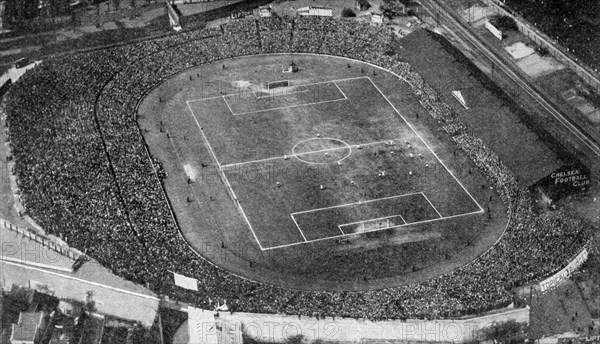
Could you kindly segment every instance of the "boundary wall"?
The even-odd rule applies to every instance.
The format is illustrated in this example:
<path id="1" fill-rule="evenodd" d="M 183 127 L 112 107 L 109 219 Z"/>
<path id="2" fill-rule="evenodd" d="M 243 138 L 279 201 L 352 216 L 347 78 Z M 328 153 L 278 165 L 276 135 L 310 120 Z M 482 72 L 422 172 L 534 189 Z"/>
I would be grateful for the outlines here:
<path id="1" fill-rule="evenodd" d="M 75 249 L 69 247 L 61 245 L 53 241 L 27 230 L 14 225 L 7 221 L 0 219 L 0 225 L 1 227 L 15 232 L 54 251 L 61 255 L 66 257 L 74 261 L 81 259 L 87 260 L 87 257 L 81 252 Z M 7 258 L 3 256 L 2 259 Z"/>
<path id="2" fill-rule="evenodd" d="M 216 315 L 217 328 L 229 328 L 229 334 L 208 331 L 209 326 L 189 325 L 199 329 L 204 328 L 202 335 L 202 342 L 211 342 L 211 336 L 221 336 L 219 343 L 241 343 L 242 333 L 256 340 L 267 342 L 282 342 L 291 336 L 302 335 L 308 341 L 320 340 L 325 341 L 363 343 L 371 341 L 384 341 L 436 343 L 465 343 L 477 338 L 480 330 L 489 326 L 496 322 L 502 322 L 510 320 L 529 324 L 529 307 L 519 309 L 506 309 L 501 312 L 478 317 L 446 320 L 388 320 L 374 321 L 363 319 L 341 318 L 320 318 L 301 316 L 291 316 L 272 314 L 236 313 L 221 312 Z M 233 337 L 230 332 L 236 333 Z"/>

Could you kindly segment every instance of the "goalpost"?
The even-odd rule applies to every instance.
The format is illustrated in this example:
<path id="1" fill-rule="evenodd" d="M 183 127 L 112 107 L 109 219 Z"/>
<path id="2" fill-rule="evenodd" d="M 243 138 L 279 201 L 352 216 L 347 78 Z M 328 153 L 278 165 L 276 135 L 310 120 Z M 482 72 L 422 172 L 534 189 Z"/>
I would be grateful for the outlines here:
<path id="1" fill-rule="evenodd" d="M 395 218 L 400 219 L 402 218 L 398 215 L 394 215 L 389 217 L 377 219 L 372 219 L 360 221 L 350 224 L 344 224 L 339 227 L 347 227 L 351 228 L 351 232 L 356 233 L 362 233 L 395 227 L 398 224 L 394 220 Z M 401 223 L 404 224 L 403 220 Z"/>

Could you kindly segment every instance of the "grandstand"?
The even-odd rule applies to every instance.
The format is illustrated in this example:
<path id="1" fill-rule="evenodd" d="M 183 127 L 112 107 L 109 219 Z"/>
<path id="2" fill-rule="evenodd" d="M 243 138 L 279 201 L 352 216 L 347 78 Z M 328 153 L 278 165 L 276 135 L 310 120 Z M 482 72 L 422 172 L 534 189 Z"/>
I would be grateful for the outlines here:
<path id="1" fill-rule="evenodd" d="M 209 300 L 225 300 L 232 311 L 328 316 L 363 317 L 372 319 L 445 318 L 481 312 L 512 303 L 512 287 L 539 280 L 565 267 L 587 243 L 591 234 L 587 224 L 562 211 L 536 215 L 529 193 L 503 161 L 480 139 L 401 56 L 388 54 L 398 44 L 389 30 L 352 21 L 310 16 L 291 19 L 275 17 L 235 20 L 217 29 L 198 30 L 117 47 L 68 55 L 46 61 L 26 74 L 9 89 L 4 102 L 17 179 L 27 213 L 51 234 L 60 235 L 73 247 L 86 252 L 121 277 L 149 285 L 157 292 L 202 308 L 209 308 Z M 433 229 L 432 219 L 459 202 L 443 197 L 444 193 L 469 200 L 469 191 L 489 189 L 494 194 L 479 192 L 466 209 L 457 209 L 455 215 L 480 212 L 481 194 L 499 203 L 493 217 L 505 219 L 504 233 L 472 261 L 426 279 L 409 281 L 395 286 L 349 292 L 333 288 L 302 290 L 273 285 L 278 281 L 258 281 L 243 275 L 244 271 L 217 266 L 214 259 L 201 259 L 180 231 L 181 219 L 172 212 L 187 203 L 206 203 L 207 208 L 223 214 L 220 222 L 197 213 L 199 237 L 206 232 L 244 226 L 245 205 L 257 208 L 252 214 L 258 214 L 274 204 L 267 197 L 257 200 L 240 196 L 253 194 L 251 186 L 233 183 L 226 189 L 218 180 L 205 188 L 185 189 L 188 198 L 177 198 L 169 187 L 178 177 L 185 181 L 183 167 L 167 166 L 157 152 L 199 147 L 200 166 L 213 167 L 224 181 L 230 180 L 226 165 L 237 164 L 256 152 L 262 153 L 279 146 L 259 145 L 245 146 L 233 139 L 256 141 L 256 137 L 226 137 L 231 141 L 219 141 L 218 130 L 237 129 L 215 115 L 212 123 L 181 127 L 174 133 L 160 119 L 149 126 L 137 107 L 180 100 L 185 107 L 192 98 L 193 83 L 198 94 L 202 78 L 229 83 L 217 78 L 227 65 L 248 63 L 255 54 L 285 53 L 315 53 L 326 62 L 374 79 L 373 85 L 343 86 L 333 74 L 329 79 L 310 82 L 329 82 L 327 104 L 358 105 L 349 101 L 352 91 L 367 90 L 393 125 L 347 133 L 372 140 L 384 127 L 396 132 L 377 141 L 346 142 L 350 148 L 371 142 L 389 141 L 414 130 L 401 116 L 380 80 L 395 79 L 390 85 L 402 85 L 410 109 L 434 119 L 436 126 L 427 132 L 429 137 L 410 141 L 416 152 L 405 150 L 403 159 L 388 157 L 383 164 L 420 157 L 433 161 L 451 189 L 438 196 L 443 203 L 429 197 L 436 192 L 426 178 L 420 180 L 425 196 L 415 196 L 415 222 L 424 221 Z M 255 111 L 274 110 L 273 104 L 257 98 L 254 102 L 234 104 L 229 110 L 223 95 L 218 103 L 198 102 L 198 114 L 215 109 L 244 117 Z M 377 243 L 393 236 L 395 225 L 405 213 L 384 213 L 386 230 L 362 234 Z M 358 221 L 373 220 L 375 214 L 359 215 L 368 211 L 358 206 L 338 223 L 344 228 Z M 449 169 L 438 155 L 451 156 L 453 150 L 459 151 L 469 172 Z M 171 271 L 199 280 L 198 292 L 175 287 Z M 319 140 L 317 150 L 307 143 L 315 161 L 330 163 L 320 149 L 337 149 L 334 142 Z M 246 273 L 256 277 L 266 265 L 253 255 Z M 187 81 L 186 92 L 178 93 L 184 87 L 163 90 L 159 87 L 173 80 Z M 297 105 L 316 106 L 299 91 L 293 95 Z M 487 215 L 477 214 L 473 223 L 484 227 L 491 210 L 483 208 Z M 431 147 L 427 142 L 436 136 L 452 145 Z M 375 176 L 373 192 L 385 189 L 381 176 Z M 380 153 L 363 148 L 364 162 Z M 204 244 L 207 250 L 228 245 L 218 241 Z M 464 189 L 456 175 L 472 178 Z M 362 163 L 342 175 L 346 178 L 366 164 Z M 365 125 L 368 119 L 358 118 L 355 129 Z M 327 188 L 310 189 L 310 193 L 331 192 Z M 239 238 L 253 239 L 251 230 Z M 451 228 L 459 228 L 466 223 L 455 222 Z M 244 211 L 235 205 L 237 195 Z M 261 159 L 284 155 L 265 154 Z M 349 251 L 361 244 L 349 243 Z M 313 111 L 314 115 L 336 113 Z M 313 276 L 315 282 L 327 276 Z M 289 178 L 283 187 L 295 182 Z M 344 193 L 331 193 L 332 199 Z M 327 197 L 312 197 L 315 202 Z M 299 137 L 289 145 L 302 142 Z M 229 146 L 235 149 L 227 156 Z"/>

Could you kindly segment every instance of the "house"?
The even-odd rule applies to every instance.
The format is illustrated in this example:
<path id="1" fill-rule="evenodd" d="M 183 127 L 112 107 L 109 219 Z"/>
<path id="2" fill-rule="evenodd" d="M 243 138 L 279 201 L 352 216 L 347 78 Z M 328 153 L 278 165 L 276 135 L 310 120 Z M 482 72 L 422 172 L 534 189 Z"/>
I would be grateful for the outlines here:
<path id="1" fill-rule="evenodd" d="M 297 11 L 299 15 L 306 16 L 318 16 L 331 17 L 333 16 L 333 12 L 332 8 L 322 7 L 302 7 L 304 8 L 299 8 Z"/>
<path id="2" fill-rule="evenodd" d="M 383 24 L 383 14 L 381 13 L 373 13 L 372 11 L 371 16 L 371 22 L 375 24 Z"/>
<path id="3" fill-rule="evenodd" d="M 272 13 L 271 14 L 272 9 L 269 7 L 264 7 L 259 9 L 259 17 L 271 17 Z"/>
<path id="4" fill-rule="evenodd" d="M 371 6 L 368 0 L 356 0 L 355 2 L 355 6 L 356 10 L 360 11 L 364 11 L 368 10 Z"/>
<path id="5" fill-rule="evenodd" d="M 21 312 L 19 316 L 18 324 L 12 324 L 11 344 L 39 344 L 42 338 L 46 325 L 46 312 Z"/>
<path id="6" fill-rule="evenodd" d="M 48 344 L 74 344 L 73 338 L 74 334 L 75 322 L 75 318 L 66 316 L 59 316 L 59 318 L 52 329 L 52 332 Z"/>
<path id="7" fill-rule="evenodd" d="M 57 307 L 60 312 L 65 315 L 71 317 L 79 317 L 83 311 L 82 307 L 78 304 L 73 302 L 71 302 L 64 300 L 60 300 Z"/>
<path id="8" fill-rule="evenodd" d="M 412 0 L 403 0 L 399 1 L 403 4 L 405 10 L 405 14 L 412 15 L 418 14 L 421 8 L 421 6 L 419 3 Z"/>

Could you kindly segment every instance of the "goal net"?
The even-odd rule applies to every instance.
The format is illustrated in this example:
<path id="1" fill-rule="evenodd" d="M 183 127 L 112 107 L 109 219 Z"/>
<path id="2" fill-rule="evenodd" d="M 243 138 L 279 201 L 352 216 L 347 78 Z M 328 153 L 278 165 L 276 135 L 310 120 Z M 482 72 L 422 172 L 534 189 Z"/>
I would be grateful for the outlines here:
<path id="1" fill-rule="evenodd" d="M 379 230 L 398 226 L 406 223 L 402 220 L 401 216 L 397 215 L 384 218 L 377 219 L 373 219 L 361 221 L 350 224 L 339 225 L 344 233 L 361 233 Z"/>

